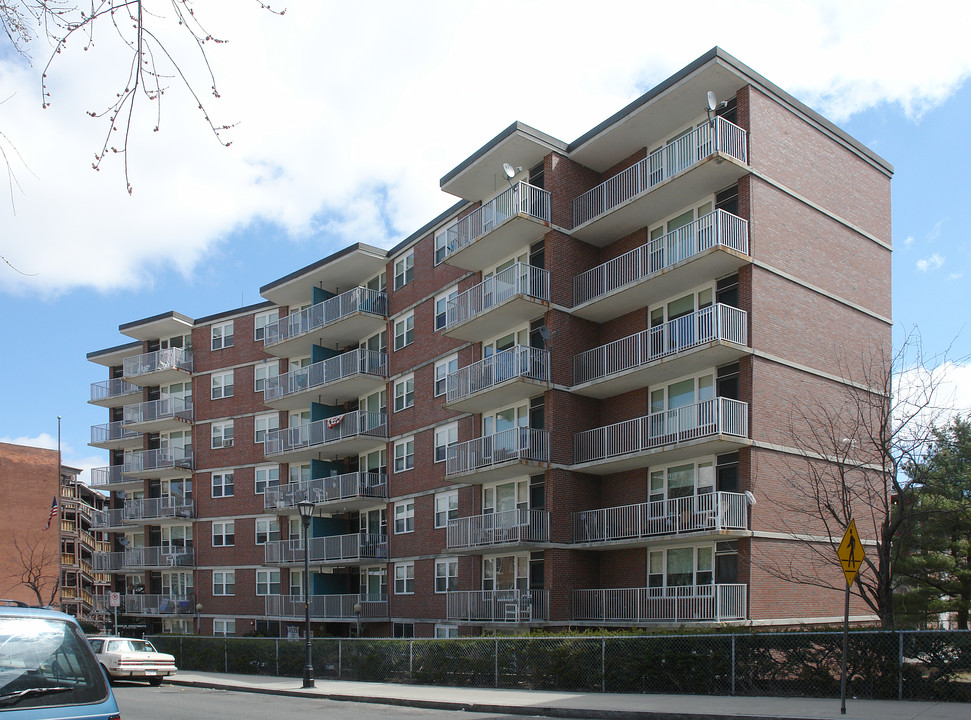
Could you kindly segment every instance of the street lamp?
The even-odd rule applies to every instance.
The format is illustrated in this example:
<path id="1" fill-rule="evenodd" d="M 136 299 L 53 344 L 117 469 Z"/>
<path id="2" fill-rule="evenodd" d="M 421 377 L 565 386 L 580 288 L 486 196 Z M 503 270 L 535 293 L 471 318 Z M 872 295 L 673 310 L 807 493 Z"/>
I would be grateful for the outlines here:
<path id="1" fill-rule="evenodd" d="M 357 625 L 357 637 L 360 638 L 361 636 L 361 616 L 363 608 L 361 603 L 359 602 L 354 604 L 353 611 L 356 617 Z"/>
<path id="2" fill-rule="evenodd" d="M 304 541 L 304 584 L 306 652 L 303 684 L 303 688 L 311 688 L 315 687 L 311 651 L 310 620 L 310 586 L 309 563 L 309 538 L 310 522 L 315 509 L 315 504 L 307 499 L 297 503 L 303 527 Z"/>

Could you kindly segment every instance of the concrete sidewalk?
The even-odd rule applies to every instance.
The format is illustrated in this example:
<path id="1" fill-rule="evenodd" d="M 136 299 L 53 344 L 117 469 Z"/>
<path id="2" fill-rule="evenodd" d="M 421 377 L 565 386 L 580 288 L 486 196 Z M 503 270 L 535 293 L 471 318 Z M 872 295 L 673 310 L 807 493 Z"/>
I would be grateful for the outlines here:
<path id="1" fill-rule="evenodd" d="M 840 715 L 840 699 L 784 698 L 580 693 L 409 685 L 316 679 L 316 688 L 302 689 L 302 679 L 180 671 L 165 680 L 170 684 L 290 696 L 317 697 L 335 700 L 412 706 L 424 708 L 553 717 L 658 720 L 695 720 L 700 718 L 798 720 L 815 719 L 884 720 L 970 720 L 971 704 L 927 702 L 847 699 L 847 715 Z"/>

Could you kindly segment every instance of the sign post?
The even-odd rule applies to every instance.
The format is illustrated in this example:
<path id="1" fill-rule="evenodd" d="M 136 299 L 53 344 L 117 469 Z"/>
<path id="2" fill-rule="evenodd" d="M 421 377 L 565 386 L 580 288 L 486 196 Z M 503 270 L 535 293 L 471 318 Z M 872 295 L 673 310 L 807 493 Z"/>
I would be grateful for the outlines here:
<path id="1" fill-rule="evenodd" d="M 855 524 L 855 520 L 851 518 L 837 551 L 837 552 L 847 584 L 845 594 L 843 640 L 841 670 L 841 714 L 846 715 L 846 661 L 848 646 L 848 620 L 850 596 L 850 588 L 857 575 L 865 555 Z"/>
<path id="2" fill-rule="evenodd" d="M 114 612 L 114 631 L 117 636 L 118 632 L 118 620 L 117 616 L 118 612 L 118 608 L 120 605 L 120 592 L 109 592 L 109 606 L 113 608 Z"/>

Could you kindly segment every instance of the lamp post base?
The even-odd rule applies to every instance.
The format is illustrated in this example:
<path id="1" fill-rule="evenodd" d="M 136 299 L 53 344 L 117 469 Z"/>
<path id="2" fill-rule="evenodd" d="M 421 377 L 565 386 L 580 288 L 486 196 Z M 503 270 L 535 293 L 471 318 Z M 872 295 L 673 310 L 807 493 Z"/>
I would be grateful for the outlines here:
<path id="1" fill-rule="evenodd" d="M 313 667 L 309 665 L 305 667 L 304 672 L 303 683 L 302 688 L 315 688 L 315 683 L 313 675 Z"/>

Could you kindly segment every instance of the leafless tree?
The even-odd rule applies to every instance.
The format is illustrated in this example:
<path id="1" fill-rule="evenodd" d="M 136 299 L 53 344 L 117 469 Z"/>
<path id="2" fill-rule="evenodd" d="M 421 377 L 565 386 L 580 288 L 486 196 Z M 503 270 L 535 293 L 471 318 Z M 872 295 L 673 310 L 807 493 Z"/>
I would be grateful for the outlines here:
<path id="1" fill-rule="evenodd" d="M 42 534 L 28 532 L 24 538 L 13 540 L 13 557 L 15 564 L 19 567 L 18 572 L 12 573 L 8 578 L 16 581 L 11 587 L 24 586 L 34 593 L 39 606 L 53 605 L 57 599 L 60 586 L 59 548 L 54 544 L 48 543 Z"/>

